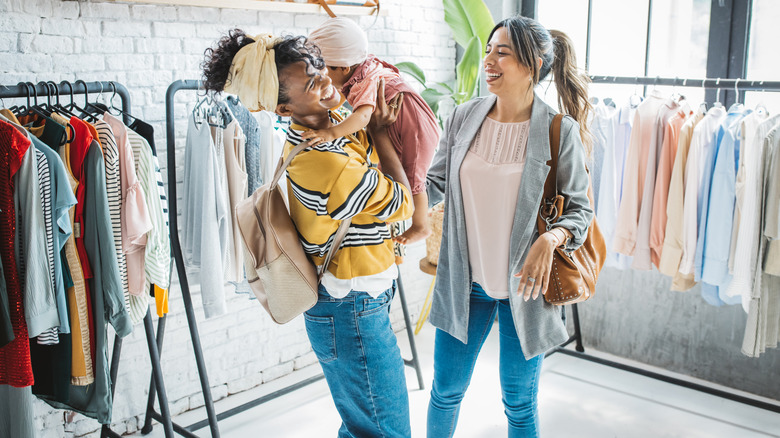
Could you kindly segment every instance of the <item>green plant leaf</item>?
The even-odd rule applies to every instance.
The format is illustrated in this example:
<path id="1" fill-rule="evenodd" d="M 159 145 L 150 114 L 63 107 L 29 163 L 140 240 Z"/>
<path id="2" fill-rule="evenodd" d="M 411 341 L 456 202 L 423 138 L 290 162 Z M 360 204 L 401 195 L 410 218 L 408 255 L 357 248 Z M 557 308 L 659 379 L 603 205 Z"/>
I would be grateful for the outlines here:
<path id="1" fill-rule="evenodd" d="M 481 46 L 485 46 L 489 34 L 495 24 L 492 15 L 483 0 L 443 0 L 445 19 L 452 31 L 456 42 L 463 47 L 466 48 L 474 36 L 477 36 L 481 42 Z"/>
<path id="2" fill-rule="evenodd" d="M 476 90 L 482 56 L 482 47 L 479 37 L 475 36 L 470 40 L 456 69 L 458 97 L 456 97 L 457 104 L 460 104 L 472 98 Z"/>
<path id="3" fill-rule="evenodd" d="M 435 89 L 441 93 L 446 94 L 454 94 L 455 92 L 452 85 L 442 82 L 437 82 L 433 84 L 432 84 L 430 88 L 434 88 Z"/>
<path id="4" fill-rule="evenodd" d="M 439 105 L 442 99 L 452 98 L 452 95 L 448 93 L 442 93 L 437 90 L 433 88 L 427 88 L 421 92 L 421 96 L 425 101 L 434 113 L 435 114 L 439 113 L 438 112 Z"/>
<path id="5" fill-rule="evenodd" d="M 403 73 L 408 74 L 418 81 L 421 85 L 426 86 L 426 80 L 425 75 L 423 71 L 419 66 L 412 62 L 401 62 L 394 65 Z"/>

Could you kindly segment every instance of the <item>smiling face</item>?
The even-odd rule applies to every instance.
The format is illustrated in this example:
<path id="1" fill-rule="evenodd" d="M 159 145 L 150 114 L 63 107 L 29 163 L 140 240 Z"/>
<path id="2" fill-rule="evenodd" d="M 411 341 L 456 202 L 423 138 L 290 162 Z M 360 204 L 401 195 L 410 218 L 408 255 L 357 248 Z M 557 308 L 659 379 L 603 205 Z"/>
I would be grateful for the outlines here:
<path id="1" fill-rule="evenodd" d="M 319 130 L 322 126 L 311 126 L 318 124 L 321 119 L 327 120 L 328 110 L 338 105 L 340 101 L 340 96 L 328 75 L 327 68 L 318 70 L 301 61 L 290 65 L 278 72 L 280 84 L 283 88 L 288 102 L 279 104 L 276 111 L 280 115 L 292 117 L 295 122 Z"/>
<path id="2" fill-rule="evenodd" d="M 500 95 L 515 94 L 519 91 L 525 92 L 533 87 L 533 73 L 531 69 L 520 62 L 517 55 L 513 50 L 508 31 L 505 27 L 496 29 L 486 47 L 486 52 L 483 63 L 488 89 L 493 94 Z M 537 60 L 541 65 L 541 57 Z"/>
<path id="3" fill-rule="evenodd" d="M 333 81 L 333 85 L 339 89 L 341 89 L 347 81 L 351 78 L 353 71 L 353 67 L 336 67 L 328 66 L 328 74 L 332 81 Z"/>

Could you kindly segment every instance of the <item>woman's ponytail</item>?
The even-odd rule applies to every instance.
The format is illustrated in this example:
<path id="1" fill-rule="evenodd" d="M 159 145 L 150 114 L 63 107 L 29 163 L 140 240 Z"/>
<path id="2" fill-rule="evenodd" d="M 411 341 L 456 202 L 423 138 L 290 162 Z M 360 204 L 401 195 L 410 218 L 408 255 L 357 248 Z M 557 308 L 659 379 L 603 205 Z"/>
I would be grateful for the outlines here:
<path id="1" fill-rule="evenodd" d="M 588 127 L 588 116 L 593 107 L 588 98 L 588 85 L 590 81 L 588 76 L 578 70 L 575 53 L 571 39 L 563 32 L 556 30 L 550 30 L 554 47 L 554 56 L 551 67 L 557 91 L 559 109 L 571 116 L 579 123 L 582 142 L 588 156 L 591 154 L 593 142 L 592 136 Z"/>

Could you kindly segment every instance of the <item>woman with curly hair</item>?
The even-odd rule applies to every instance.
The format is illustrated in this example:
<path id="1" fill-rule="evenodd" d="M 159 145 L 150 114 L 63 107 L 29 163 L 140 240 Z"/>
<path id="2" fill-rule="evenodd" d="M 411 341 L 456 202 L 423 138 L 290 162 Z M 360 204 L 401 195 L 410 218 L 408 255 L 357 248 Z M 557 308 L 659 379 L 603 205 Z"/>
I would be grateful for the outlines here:
<path id="1" fill-rule="evenodd" d="M 322 264 L 341 221 L 351 219 L 351 224 L 340 248 L 327 268 L 320 285 L 318 303 L 304 315 L 307 334 L 323 370 L 334 401 L 342 420 L 338 437 L 411 437 L 408 400 L 403 361 L 388 317 L 397 273 L 392 243 L 387 223 L 411 218 L 413 210 L 408 180 L 384 126 L 396 117 L 400 98 L 386 106 L 381 98 L 371 128 L 374 143 L 370 143 L 364 130 L 304 149 L 295 156 L 287 169 L 290 214 L 306 252 L 316 265 Z M 340 103 L 340 95 L 333 85 L 318 49 L 303 36 L 275 38 L 270 35 L 247 36 L 243 31 L 233 30 L 219 41 L 216 47 L 207 50 L 204 65 L 204 87 L 212 91 L 234 93 L 251 111 L 266 110 L 292 118 L 283 154 L 285 158 L 302 140 L 303 131 L 327 129 L 343 121 L 338 115 L 329 111 Z M 377 166 L 381 156 L 382 172 Z"/>

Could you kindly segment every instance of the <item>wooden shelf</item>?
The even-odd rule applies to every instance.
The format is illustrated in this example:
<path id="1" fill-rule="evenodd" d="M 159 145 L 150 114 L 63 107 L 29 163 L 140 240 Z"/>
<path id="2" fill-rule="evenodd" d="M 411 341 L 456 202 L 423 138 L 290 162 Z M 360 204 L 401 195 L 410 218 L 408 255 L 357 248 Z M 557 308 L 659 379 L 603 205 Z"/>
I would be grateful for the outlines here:
<path id="1" fill-rule="evenodd" d="M 320 5 L 311 3 L 301 3 L 261 0 L 105 0 L 109 2 L 136 3 L 164 5 L 192 6 L 222 8 L 260 10 L 262 11 L 295 13 L 306 14 L 326 14 L 326 12 Z M 373 7 L 340 5 L 328 5 L 337 16 L 346 15 L 372 15 L 376 13 L 377 8 Z M 388 14 L 385 9 L 379 9 L 379 15 L 384 16 Z"/>

